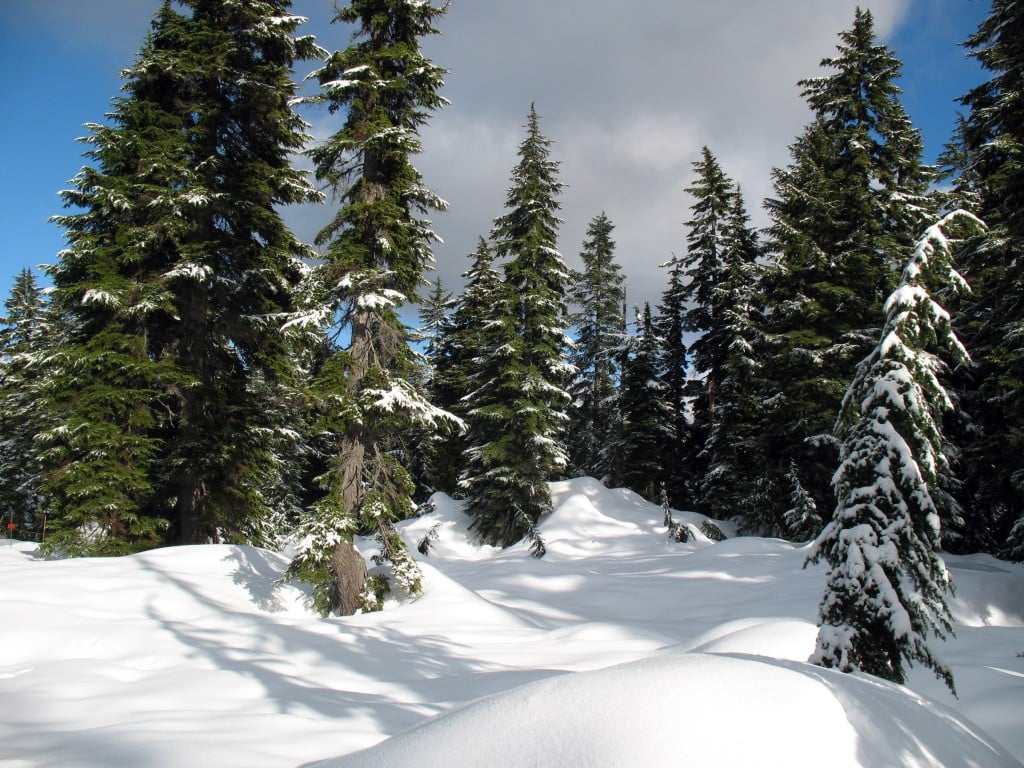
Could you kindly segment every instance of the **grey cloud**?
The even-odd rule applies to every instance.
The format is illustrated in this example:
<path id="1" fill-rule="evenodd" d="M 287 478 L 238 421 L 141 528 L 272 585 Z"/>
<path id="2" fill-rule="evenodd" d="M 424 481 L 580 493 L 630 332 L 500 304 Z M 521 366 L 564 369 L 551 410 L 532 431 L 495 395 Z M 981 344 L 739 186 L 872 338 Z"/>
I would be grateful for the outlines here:
<path id="1" fill-rule="evenodd" d="M 849 26 L 858 0 L 455 0 L 439 25 L 441 34 L 423 42 L 434 63 L 450 69 L 445 94 L 452 106 L 436 114 L 423 132 L 424 152 L 417 162 L 427 184 L 452 204 L 449 212 L 434 216 L 435 228 L 446 242 L 436 249 L 439 272 L 447 285 L 455 287 L 480 234 L 488 234 L 493 218 L 500 214 L 529 104 L 535 102 L 565 184 L 560 248 L 573 266 L 589 220 L 603 209 L 616 225 L 617 254 L 628 275 L 631 300 L 658 302 L 665 279 L 658 265 L 683 248 L 689 202 L 683 190 L 692 180 L 690 165 L 704 143 L 712 148 L 729 174 L 742 184 L 754 221 L 763 223 L 759 202 L 770 193 L 769 169 L 787 163 L 787 147 L 809 117 L 795 81 L 817 74 L 819 60 L 834 53 L 838 32 Z M 126 66 L 141 43 L 158 0 L 46 0 L 4 9 L 5 18 L 44 24 L 72 45 L 117 53 Z M 326 48 L 341 48 L 350 41 L 350 31 L 326 24 L 332 14 L 327 0 L 294 0 L 292 11 L 310 17 L 308 29 Z M 885 0 L 872 5 L 878 33 L 884 38 L 903 20 L 911 0 Z M 300 236 L 310 241 L 328 213 L 304 208 L 287 214 Z M 310 112 L 317 136 L 331 133 L 333 117 Z"/>
<path id="2" fill-rule="evenodd" d="M 665 278 L 658 265 L 683 249 L 689 202 L 683 190 L 692 182 L 690 165 L 704 143 L 712 147 L 728 173 L 741 183 L 755 221 L 763 223 L 759 202 L 770 193 L 770 168 L 787 163 L 788 146 L 809 117 L 795 81 L 818 74 L 820 59 L 834 54 L 838 33 L 851 24 L 856 0 L 719 0 L 523 0 L 513 3 L 456 0 L 441 25 L 442 35 L 423 46 L 437 64 L 451 69 L 445 94 L 453 104 L 435 117 L 424 135 L 425 153 L 418 164 L 428 183 L 453 203 L 451 212 L 437 217 L 436 226 L 447 242 L 437 250 L 439 271 L 447 284 L 454 286 L 479 233 L 485 233 L 501 206 L 526 110 L 535 101 L 566 187 L 560 249 L 573 266 L 589 220 L 604 209 L 616 225 L 617 255 L 628 276 L 631 301 L 659 301 Z M 905 15 L 910 0 L 895 0 L 874 5 L 876 30 L 883 39 Z"/>

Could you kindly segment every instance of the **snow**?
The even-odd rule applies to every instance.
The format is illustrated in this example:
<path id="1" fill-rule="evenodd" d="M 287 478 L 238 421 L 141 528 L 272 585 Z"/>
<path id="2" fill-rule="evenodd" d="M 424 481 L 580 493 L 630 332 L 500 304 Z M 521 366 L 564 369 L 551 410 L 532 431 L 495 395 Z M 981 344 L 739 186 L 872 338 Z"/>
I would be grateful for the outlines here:
<path id="1" fill-rule="evenodd" d="M 120 299 L 113 293 L 99 289 L 88 289 L 82 297 L 81 303 L 85 305 L 94 303 L 109 307 L 116 308 L 120 306 Z"/>
<path id="2" fill-rule="evenodd" d="M 945 557 L 958 591 L 949 603 L 958 634 L 939 647 L 957 679 L 959 701 L 927 669 L 913 668 L 908 688 L 808 665 L 825 567 L 802 567 L 809 547 L 749 536 L 715 543 L 700 535 L 683 544 L 667 539 L 660 506 L 586 478 L 552 484 L 554 510 L 538 524 L 548 555 L 534 560 L 526 543 L 504 550 L 475 544 L 457 504 L 441 494 L 433 499 L 434 511 L 400 526 L 411 550 L 430 533 L 429 557 L 419 556 L 425 593 L 375 614 L 322 620 L 309 612 L 303 590 L 277 582 L 288 562 L 286 554 L 239 546 L 176 547 L 118 559 L 40 560 L 30 543 L 0 541 L 0 764 L 13 766 L 309 766 L 535 766 L 1014 766 L 1024 754 L 1024 567 L 985 556 Z M 673 518 L 695 530 L 704 517 L 676 511 Z M 373 543 L 359 542 L 369 558 Z"/>

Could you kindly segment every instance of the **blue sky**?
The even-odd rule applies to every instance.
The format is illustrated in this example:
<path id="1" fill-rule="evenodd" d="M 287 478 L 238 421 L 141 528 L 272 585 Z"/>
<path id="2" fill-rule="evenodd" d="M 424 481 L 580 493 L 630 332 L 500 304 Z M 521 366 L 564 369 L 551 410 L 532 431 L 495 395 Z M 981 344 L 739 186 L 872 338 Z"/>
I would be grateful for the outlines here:
<path id="1" fill-rule="evenodd" d="M 434 225 L 447 243 L 437 249 L 439 273 L 454 287 L 478 236 L 500 212 L 527 108 L 535 100 L 565 183 L 561 250 L 572 265 L 589 220 L 603 209 L 616 225 L 617 254 L 629 278 L 633 300 L 658 299 L 664 277 L 657 266 L 683 246 L 691 166 L 706 143 L 745 191 L 755 222 L 761 223 L 760 200 L 770 194 L 769 170 L 788 161 L 787 147 L 808 119 L 795 81 L 820 74 L 819 60 L 834 53 L 838 32 L 850 25 L 856 3 L 845 0 L 730 0 L 712 5 L 701 0 L 521 0 L 515 2 L 456 0 L 441 26 L 442 35 L 424 43 L 435 63 L 451 69 L 445 94 L 453 103 L 424 130 L 425 153 L 418 164 L 427 182 L 453 205 Z M 133 61 L 159 0 L 0 0 L 0 62 L 6 81 L 0 141 L 8 150 L 0 180 L 0 292 L 6 297 L 18 270 L 53 261 L 64 244 L 59 229 L 46 220 L 62 210 L 58 193 L 81 167 L 83 123 L 101 121 L 120 85 L 119 71 Z M 927 157 L 932 160 L 949 138 L 958 107 L 954 100 L 983 77 L 960 45 L 989 11 L 988 0 L 890 0 L 870 5 L 879 35 L 904 63 L 904 105 L 925 136 Z M 329 0 L 294 0 L 293 11 L 311 18 L 307 28 L 327 48 L 345 47 L 349 33 L 331 25 Z M 287 211 L 288 220 L 299 235 L 309 240 L 326 217 L 322 208 Z M 338 126 L 325 114 L 307 114 L 316 135 L 326 135 Z"/>

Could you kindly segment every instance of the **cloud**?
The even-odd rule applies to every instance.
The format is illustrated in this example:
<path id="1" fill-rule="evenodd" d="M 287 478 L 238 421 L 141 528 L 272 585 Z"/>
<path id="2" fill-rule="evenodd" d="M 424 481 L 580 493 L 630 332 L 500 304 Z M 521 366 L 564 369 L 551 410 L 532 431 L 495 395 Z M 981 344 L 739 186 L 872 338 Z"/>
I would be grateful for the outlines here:
<path id="1" fill-rule="evenodd" d="M 665 276 L 657 266 L 683 247 L 690 202 L 683 190 L 692 182 L 691 164 L 706 143 L 741 186 L 756 223 L 765 223 L 759 203 L 770 191 L 770 169 L 788 162 L 788 147 L 810 117 L 795 82 L 820 73 L 819 60 L 835 53 L 838 33 L 852 24 L 856 0 L 728 0 L 722 3 L 696 0 L 521 0 L 512 4 L 456 0 L 439 26 L 443 35 L 425 41 L 424 50 L 437 64 L 451 69 L 445 92 L 453 105 L 435 116 L 423 135 L 425 152 L 418 163 L 427 183 L 453 204 L 449 213 L 436 217 L 436 228 L 447 242 L 437 250 L 439 270 L 446 284 L 455 285 L 477 238 L 500 212 L 529 104 L 535 103 L 565 184 L 560 249 L 574 265 L 590 218 L 605 210 L 616 225 L 617 256 L 628 276 L 632 300 L 659 302 Z M 877 33 L 882 40 L 905 18 L 910 0 L 893 0 L 873 6 Z"/>
<path id="2" fill-rule="evenodd" d="M 659 302 L 665 275 L 657 266 L 683 249 L 690 202 L 683 190 L 692 183 L 691 164 L 706 143 L 744 190 L 755 223 L 766 223 L 759 204 L 770 192 L 770 169 L 788 162 L 788 148 L 809 117 L 796 81 L 819 74 L 819 60 L 835 53 L 838 32 L 851 26 L 856 0 L 518 0 L 453 0 L 449 13 L 438 24 L 441 33 L 422 42 L 435 64 L 451 69 L 444 94 L 453 104 L 435 115 L 423 132 L 424 153 L 415 161 L 427 184 L 452 204 L 449 211 L 434 216 L 434 227 L 446 242 L 436 249 L 439 274 L 454 289 L 480 234 L 488 234 L 493 219 L 501 213 L 529 105 L 535 102 L 564 184 L 560 249 L 573 266 L 590 220 L 604 210 L 616 225 L 617 256 L 628 276 L 631 300 Z M 128 66 L 142 41 L 159 0 L 49 0 L 3 4 L 3 22 L 44 30 L 70 48 L 117 59 L 118 66 Z M 291 11 L 311 18 L 305 29 L 328 48 L 342 48 L 350 42 L 350 30 L 326 24 L 331 15 L 328 0 L 294 0 Z M 911 0 L 882 0 L 872 5 L 878 34 L 883 40 L 906 19 Z M 330 212 L 304 208 L 287 214 L 298 234 L 309 241 Z M 307 113 L 317 136 L 330 135 L 342 117 Z M 301 62 L 299 79 L 315 65 Z"/>

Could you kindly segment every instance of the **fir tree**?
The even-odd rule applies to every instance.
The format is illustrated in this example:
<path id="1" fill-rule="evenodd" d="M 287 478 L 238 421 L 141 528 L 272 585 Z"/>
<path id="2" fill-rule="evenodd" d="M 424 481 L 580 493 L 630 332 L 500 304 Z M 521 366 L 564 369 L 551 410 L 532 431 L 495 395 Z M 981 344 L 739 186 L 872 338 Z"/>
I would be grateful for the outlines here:
<path id="1" fill-rule="evenodd" d="M 0 517 L 6 517 L 21 528 L 42 526 L 37 513 L 41 505 L 38 471 L 35 460 L 35 437 L 46 425 L 39 394 L 38 358 L 50 341 L 50 336 L 55 330 L 47 321 L 47 305 L 35 276 L 30 270 L 24 269 L 16 275 L 10 296 L 5 302 L 6 316 L 0 319 L 0 420 L 4 424 L 0 441 Z"/>
<path id="2" fill-rule="evenodd" d="M 109 125 L 91 124 L 87 156 L 95 165 L 84 167 L 63 195 L 66 205 L 80 211 L 54 219 L 64 228 L 68 246 L 50 270 L 53 279 L 52 308 L 63 330 L 42 360 L 44 406 L 54 424 L 39 437 L 50 534 L 46 545 L 69 552 L 116 553 L 157 545 L 170 520 L 170 511 L 157 505 L 156 461 L 160 448 L 160 430 L 170 430 L 175 413 L 159 406 L 161 391 L 176 380 L 172 366 L 162 359 L 162 350 L 149 351 L 150 327 L 160 328 L 174 314 L 163 277 L 188 231 L 182 212 L 193 178 L 187 133 L 187 116 L 174 103 L 172 85 L 159 82 L 178 55 L 177 30 L 186 21 L 164 4 L 153 23 L 153 29 L 115 102 Z"/>
<path id="3" fill-rule="evenodd" d="M 410 159 L 422 150 L 418 132 L 432 112 L 446 103 L 439 93 L 445 72 L 421 54 L 420 38 L 437 33 L 434 24 L 448 9 L 425 2 L 394 2 L 390 0 L 355 0 L 339 9 L 333 21 L 356 25 L 356 39 L 347 49 L 333 53 L 316 73 L 322 92 L 305 100 L 345 114 L 344 124 L 333 136 L 310 152 L 318 179 L 331 187 L 342 205 L 316 238 L 324 250 L 314 277 L 316 291 L 308 320 L 346 329 L 347 347 L 332 350 L 319 371 L 314 387 L 326 428 L 332 433 L 333 459 L 318 480 L 324 495 L 313 504 L 306 526 L 307 538 L 288 572 L 313 583 L 319 609 L 351 613 L 359 608 L 366 576 L 362 555 L 352 546 L 352 535 L 359 530 L 377 537 L 382 557 L 390 563 L 395 583 L 411 593 L 419 590 L 419 572 L 392 524 L 412 513 L 413 479 L 391 449 L 413 425 L 435 429 L 449 416 L 432 406 L 414 383 L 415 364 L 410 334 L 396 311 L 402 303 L 414 303 L 432 258 L 431 245 L 437 239 L 424 215 L 447 205 L 426 187 Z"/>
<path id="4" fill-rule="evenodd" d="M 534 529 L 541 515 L 551 510 L 548 482 L 567 467 L 567 458 L 562 438 L 569 396 L 563 387 L 572 369 L 563 359 L 568 270 L 556 248 L 559 204 L 556 198 L 563 186 L 557 179 L 558 164 L 549 158 L 550 141 L 541 134 L 538 115 L 531 105 L 526 128 L 528 133 L 519 148 L 519 158 L 506 199 L 507 212 L 495 220 L 491 237 L 497 257 L 507 257 L 503 281 L 491 303 L 494 318 L 487 324 L 473 392 L 467 399 L 470 429 L 467 467 L 460 482 L 467 496 L 467 512 L 473 519 L 471 527 L 486 543 L 507 546 L 527 537 L 533 539 L 535 556 L 543 553 Z"/>
<path id="5" fill-rule="evenodd" d="M 419 311 L 418 341 L 423 345 L 424 362 L 420 367 L 419 387 L 426 393 L 428 400 L 436 406 L 454 413 L 448 404 L 441 401 L 448 399 L 444 389 L 443 376 L 444 334 L 455 304 L 452 294 L 445 290 L 441 277 L 437 276 Z M 417 498 L 426 498 L 436 490 L 451 491 L 450 485 L 442 479 L 443 488 L 436 482 L 439 474 L 447 474 L 438 470 L 443 461 L 442 457 L 449 449 L 448 443 L 452 436 L 450 429 L 442 433 L 432 429 L 417 428 L 411 431 L 411 440 L 408 453 L 409 469 L 417 486 Z"/>
<path id="6" fill-rule="evenodd" d="M 614 242 L 611 238 L 614 225 L 603 212 L 590 222 L 581 254 L 583 269 L 575 277 L 571 293 L 576 309 L 569 321 L 576 328 L 577 336 L 570 358 L 577 371 L 569 389 L 573 404 L 567 438 L 571 465 L 578 474 L 600 477 L 607 473 L 602 457 L 612 423 L 618 373 L 617 356 L 624 342 L 625 330 L 621 307 L 625 299 L 625 279 L 614 259 Z"/>
<path id="7" fill-rule="evenodd" d="M 1006 543 L 1016 530 L 1014 541 L 1019 542 L 1024 504 L 1024 386 L 1024 200 L 1024 49 L 1024 6 L 1012 0 L 993 0 L 990 13 L 966 43 L 967 51 L 991 76 L 959 100 L 968 108 L 946 160 L 956 175 L 954 182 L 955 203 L 966 206 L 986 222 L 990 229 L 966 242 L 958 254 L 958 263 L 975 290 L 975 301 L 958 317 L 958 330 L 970 347 L 977 365 L 960 380 L 961 397 L 973 420 L 962 436 L 964 486 L 959 496 L 972 513 L 963 532 L 965 546 L 982 547 L 1020 559 L 1022 548 Z"/>
<path id="8" fill-rule="evenodd" d="M 613 476 L 615 483 L 628 487 L 654 503 L 663 477 L 668 469 L 665 463 L 668 447 L 673 439 L 671 407 L 665 398 L 666 389 L 659 374 L 659 341 L 654 328 L 649 306 L 645 305 L 637 315 L 637 336 L 631 341 L 629 358 L 624 362 L 618 407 L 622 418 L 621 437 L 623 462 Z"/>
<path id="9" fill-rule="evenodd" d="M 177 98 L 184 109 L 190 179 L 184 202 L 191 222 L 163 276 L 174 317 L 154 340 L 174 362 L 178 376 L 176 418 L 167 442 L 165 493 L 176 498 L 173 539 L 183 543 L 226 540 L 260 542 L 266 519 L 273 511 L 264 493 L 276 479 L 278 458 L 274 450 L 283 426 L 277 420 L 297 383 L 290 339 L 281 331 L 285 320 L 296 308 L 293 294 L 301 276 L 299 259 L 310 254 L 285 226 L 278 207 L 320 199 L 304 174 L 292 167 L 291 155 L 307 143 L 306 125 L 290 107 L 297 90 L 291 76 L 294 62 L 320 53 L 310 37 L 292 37 L 302 19 L 288 14 L 289 0 L 258 0 L 242 4 L 228 0 L 186 0 L 192 15 L 168 31 L 169 44 L 183 47 L 150 87 L 170 89 L 162 98 Z M 150 72 L 140 67 L 140 78 Z"/>
<path id="10" fill-rule="evenodd" d="M 468 407 L 465 400 L 474 387 L 471 380 L 476 366 L 476 360 L 481 353 L 486 325 L 497 310 L 491 303 L 501 280 L 499 273 L 493 268 L 493 259 L 486 240 L 481 236 L 476 250 L 470 256 L 473 264 L 462 274 L 465 286 L 446 322 L 441 326 L 435 365 L 434 397 L 437 405 L 464 419 L 468 419 Z M 452 495 L 461 495 L 458 482 L 464 467 L 464 454 L 468 446 L 466 433 L 453 433 L 439 445 L 433 456 L 431 478 L 436 488 Z"/>
<path id="11" fill-rule="evenodd" d="M 689 379 L 690 352 L 685 341 L 684 317 L 688 307 L 684 260 L 674 256 L 661 267 L 668 270 L 668 283 L 659 306 L 655 327 L 660 340 L 662 380 L 666 388 L 664 398 L 671 409 L 672 419 L 670 426 L 672 438 L 666 449 L 666 491 L 672 504 L 678 508 L 692 507 L 695 498 L 697 481 L 695 439 L 687 415 L 691 398 Z"/>
<path id="12" fill-rule="evenodd" d="M 791 462 L 789 471 L 786 477 L 791 489 L 790 504 L 784 515 L 787 537 L 795 541 L 805 541 L 815 539 L 821 531 L 824 523 L 819 514 L 815 502 L 803 487 L 799 477 L 798 469 L 795 462 Z"/>
<path id="13" fill-rule="evenodd" d="M 276 475 L 269 417 L 292 375 L 290 346 L 281 331 L 304 250 L 283 224 L 276 206 L 318 198 L 303 174 L 290 167 L 290 154 L 305 143 L 304 123 L 290 110 L 292 62 L 313 53 L 312 40 L 291 38 L 301 18 L 287 15 L 287 1 L 259 0 L 248 3 L 189 0 L 185 16 L 165 3 L 113 109 L 110 125 L 90 125 L 91 161 L 63 194 L 66 204 L 81 211 L 57 217 L 70 245 L 53 268 L 53 304 L 68 332 L 48 357 L 47 408 L 60 425 L 43 434 L 47 492 L 60 547 L 119 552 L 160 543 L 165 527 L 169 541 L 190 543 L 224 539 L 258 541 L 270 508 L 263 493 Z"/>
<path id="14" fill-rule="evenodd" d="M 885 303 L 886 319 L 876 349 L 861 363 L 844 401 L 836 430 L 842 442 L 841 462 L 833 480 L 838 503 L 832 520 L 816 539 L 809 562 L 824 558 L 829 565 L 828 582 L 820 607 L 818 644 L 811 661 L 848 671 L 856 669 L 901 683 L 906 680 L 905 664 L 924 663 L 954 691 L 952 675 L 934 654 L 926 640 L 930 633 L 942 638 L 953 630 L 944 595 L 953 588 L 940 553 L 940 523 L 932 492 L 946 459 L 942 450 L 941 411 L 953 406 L 938 376 L 942 366 L 936 353 L 944 352 L 957 362 L 967 362 L 967 354 L 953 331 L 948 313 L 933 300 L 932 291 L 966 291 L 966 283 L 952 267 L 950 245 L 944 228 L 967 216 L 958 211 L 929 228 L 920 240 L 896 290 Z"/>
<path id="15" fill-rule="evenodd" d="M 694 369 L 704 378 L 702 394 L 705 428 L 712 424 L 726 350 L 721 327 L 723 316 L 720 287 L 724 276 L 726 222 L 734 209 L 735 185 L 725 174 L 711 151 L 705 145 L 702 149 L 701 159 L 693 163 L 696 180 L 686 191 L 695 198 L 691 208 L 693 216 L 687 223 L 687 253 L 684 260 L 686 280 L 682 296 L 687 307 L 683 316 L 683 331 L 699 336 L 691 345 Z"/>
<path id="16" fill-rule="evenodd" d="M 449 315 L 453 307 L 453 295 L 445 289 L 441 277 L 437 276 L 431 286 L 431 291 L 424 300 L 419 311 L 419 340 L 424 344 L 424 354 L 432 366 L 439 354 L 443 329 L 447 323 Z"/>
<path id="17" fill-rule="evenodd" d="M 719 278 L 711 294 L 713 325 L 701 340 L 701 353 L 716 359 L 713 372 L 709 372 L 708 381 L 715 381 L 714 397 L 707 396 L 707 435 L 700 454 L 701 463 L 707 468 L 699 487 L 699 505 L 718 520 L 740 515 L 748 527 L 757 527 L 764 505 L 754 461 L 757 457 L 758 430 L 761 413 L 759 384 L 764 344 L 760 336 L 759 278 L 760 268 L 757 261 L 760 250 L 756 234 L 751 228 L 740 191 L 735 188 L 731 205 L 722 223 Z"/>
<path id="18" fill-rule="evenodd" d="M 772 310 L 767 327 L 774 341 L 769 377 L 771 399 L 766 413 L 762 456 L 772 458 L 765 475 L 774 492 L 769 513 L 779 519 L 787 503 L 784 478 L 791 460 L 797 461 L 807 489 L 820 505 L 832 505 L 829 479 L 837 445 L 828 435 L 857 362 L 870 350 L 883 301 L 892 288 L 901 255 L 922 228 L 932 205 L 924 195 L 932 173 L 921 164 L 921 140 L 898 100 L 900 64 L 888 48 L 876 43 L 871 12 L 857 9 L 852 28 L 841 33 L 837 56 L 821 62 L 831 73 L 799 83 L 815 118 L 791 148 L 792 164 L 773 173 L 776 197 L 766 203 L 771 218 L 770 249 L 775 255 L 775 266 L 764 282 Z"/>

